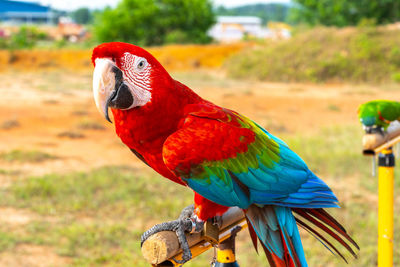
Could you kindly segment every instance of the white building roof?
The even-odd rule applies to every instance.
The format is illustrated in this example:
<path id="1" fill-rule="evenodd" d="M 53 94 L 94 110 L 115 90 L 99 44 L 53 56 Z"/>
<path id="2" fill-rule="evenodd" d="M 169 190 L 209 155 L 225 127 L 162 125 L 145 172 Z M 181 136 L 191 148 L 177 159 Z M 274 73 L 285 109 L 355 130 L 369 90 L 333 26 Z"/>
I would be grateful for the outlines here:
<path id="1" fill-rule="evenodd" d="M 262 19 L 258 17 L 254 16 L 218 16 L 217 18 L 217 22 L 220 23 L 229 23 L 248 24 L 260 24 L 262 23 Z"/>

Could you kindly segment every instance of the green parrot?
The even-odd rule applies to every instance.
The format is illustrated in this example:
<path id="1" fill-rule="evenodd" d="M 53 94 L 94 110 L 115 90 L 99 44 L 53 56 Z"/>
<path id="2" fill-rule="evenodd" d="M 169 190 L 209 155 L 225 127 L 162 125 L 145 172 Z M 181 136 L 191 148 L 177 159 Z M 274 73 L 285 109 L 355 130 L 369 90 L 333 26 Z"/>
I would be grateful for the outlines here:
<path id="1" fill-rule="evenodd" d="M 364 126 L 369 127 L 375 126 L 380 127 L 386 130 L 389 125 L 392 121 L 399 120 L 400 118 L 400 102 L 387 100 L 373 100 L 360 105 L 358 110 L 358 114 L 360 121 Z"/>

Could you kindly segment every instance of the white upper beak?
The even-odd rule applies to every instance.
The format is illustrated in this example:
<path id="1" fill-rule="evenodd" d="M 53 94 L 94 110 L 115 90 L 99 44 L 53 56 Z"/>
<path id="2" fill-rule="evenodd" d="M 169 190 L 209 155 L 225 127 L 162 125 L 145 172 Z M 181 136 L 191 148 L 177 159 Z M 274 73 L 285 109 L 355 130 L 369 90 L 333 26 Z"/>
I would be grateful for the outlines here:
<path id="1" fill-rule="evenodd" d="M 115 79 L 115 75 L 113 71 L 112 73 L 112 68 L 116 66 L 112 60 L 105 58 L 99 58 L 95 60 L 95 66 L 93 76 L 93 93 L 96 105 L 100 113 L 104 116 L 108 117 L 108 109 L 107 102 L 115 89 L 116 82 Z"/>

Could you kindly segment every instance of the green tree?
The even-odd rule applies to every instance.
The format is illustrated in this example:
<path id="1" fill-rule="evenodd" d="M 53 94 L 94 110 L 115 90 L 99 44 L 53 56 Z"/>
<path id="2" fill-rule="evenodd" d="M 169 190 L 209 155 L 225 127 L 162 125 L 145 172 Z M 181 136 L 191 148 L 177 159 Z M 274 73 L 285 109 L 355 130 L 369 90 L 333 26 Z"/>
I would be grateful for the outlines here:
<path id="1" fill-rule="evenodd" d="M 291 11 L 291 19 L 295 22 L 304 22 L 312 25 L 321 24 L 331 26 L 337 26 L 341 27 L 349 25 L 356 25 L 365 20 L 373 20 L 378 24 L 382 24 L 394 22 L 400 19 L 400 0 L 294 0 L 295 4 Z"/>
<path id="2" fill-rule="evenodd" d="M 87 8 L 79 8 L 71 13 L 71 16 L 76 23 L 83 24 L 87 24 L 91 22 L 92 20 L 92 16 L 91 11 Z"/>
<path id="3" fill-rule="evenodd" d="M 239 6 L 238 7 L 226 8 L 222 6 L 216 8 L 215 12 L 217 15 L 238 16 L 257 16 L 262 19 L 264 24 L 270 21 L 279 21 L 283 22 L 287 20 L 288 11 L 290 7 L 286 4 L 272 3 L 267 4 L 251 4 Z"/>
<path id="4" fill-rule="evenodd" d="M 45 40 L 47 38 L 47 34 L 43 32 L 42 32 L 37 28 L 33 26 L 21 26 L 18 31 L 12 34 L 9 41 L 9 48 L 12 49 L 16 49 L 33 48 L 36 44 L 37 42 L 41 40 Z"/>
<path id="5" fill-rule="evenodd" d="M 115 9 L 107 8 L 97 16 L 94 31 L 95 35 L 99 41 L 105 42 L 110 41 L 122 41 L 134 43 L 140 45 L 160 45 L 168 42 L 191 43 L 204 43 L 210 40 L 206 33 L 214 22 L 214 15 L 212 11 L 212 6 L 210 0 L 122 0 Z"/>

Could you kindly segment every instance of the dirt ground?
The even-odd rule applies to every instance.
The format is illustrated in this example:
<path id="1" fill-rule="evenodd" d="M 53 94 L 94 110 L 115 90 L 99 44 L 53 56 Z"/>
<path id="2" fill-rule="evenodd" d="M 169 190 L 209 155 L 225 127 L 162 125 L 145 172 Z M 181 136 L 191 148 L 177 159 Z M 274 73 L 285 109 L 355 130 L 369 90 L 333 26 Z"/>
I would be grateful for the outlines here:
<path id="1" fill-rule="evenodd" d="M 1 73 L 0 78 L 3 84 L 0 88 L 0 152 L 15 149 L 40 150 L 56 155 L 58 159 L 40 164 L 13 164 L 1 162 L 0 167 L 26 172 L 32 175 L 38 175 L 48 172 L 86 169 L 109 164 L 135 164 L 136 160 L 115 135 L 112 125 L 105 121 L 98 112 L 92 98 L 90 72 L 83 77 L 75 77 L 73 73 L 57 74 L 60 82 L 66 81 L 80 85 L 78 89 L 73 87 L 63 90 L 52 88 L 43 90 L 40 86 L 35 86 L 35 79 L 46 81 L 46 76 L 55 74 L 51 72 L 39 76 L 34 73 Z M 273 133 L 286 132 L 293 134 L 297 132 L 312 133 L 322 128 L 340 123 L 344 125 L 353 124 L 357 119 L 356 111 L 359 104 L 371 99 L 380 98 L 399 99 L 400 92 L 390 87 L 345 85 L 319 85 L 248 82 L 230 80 L 220 75 L 206 73 L 208 81 L 200 81 L 205 74 L 198 78 L 193 78 L 185 73 L 177 73 L 175 77 L 184 81 L 203 97 L 225 107 L 233 109 L 253 119 Z M 218 82 L 227 80 L 228 86 L 219 86 Z"/>
<path id="2" fill-rule="evenodd" d="M 48 173 L 86 170 L 106 165 L 130 165 L 150 171 L 140 163 L 119 140 L 115 134 L 112 125 L 105 121 L 97 111 L 92 98 L 90 72 L 75 74 L 71 72 L 54 72 L 8 72 L 0 73 L 0 153 L 15 150 L 28 150 L 45 152 L 56 157 L 54 160 L 39 162 L 17 162 L 0 160 L 0 169 L 22 174 L 18 175 L 0 174 L 0 187 L 6 187 L 16 179 Z M 226 78 L 223 74 L 212 71 L 201 71 L 188 73 L 175 73 L 174 77 L 186 83 L 202 96 L 222 106 L 233 109 L 253 119 L 273 133 L 294 134 L 299 133 L 311 135 L 322 128 L 338 124 L 344 125 L 353 124 L 357 121 L 356 111 L 359 104 L 368 100 L 379 98 L 400 99 L 400 91 L 396 85 L 376 86 L 332 84 L 328 85 L 286 84 L 236 81 Z M 7 252 L 0 254 L 0 266 L 41 266 L 46 257 L 46 267 L 69 263 L 67 259 L 56 255 L 50 247 L 31 245 L 19 245 L 14 253 Z M 21 227 L 31 220 L 35 215 L 27 211 L 11 208 L 0 208 L 0 222 Z"/>

